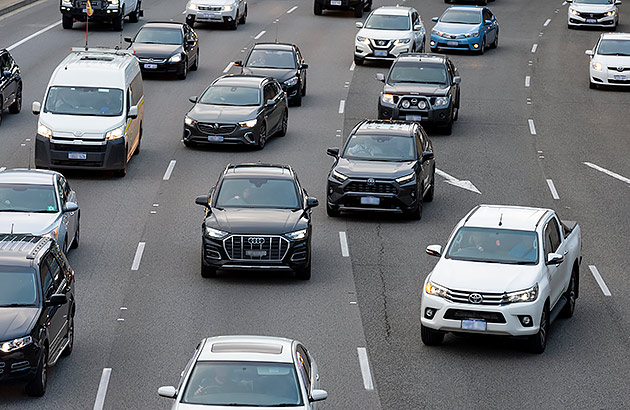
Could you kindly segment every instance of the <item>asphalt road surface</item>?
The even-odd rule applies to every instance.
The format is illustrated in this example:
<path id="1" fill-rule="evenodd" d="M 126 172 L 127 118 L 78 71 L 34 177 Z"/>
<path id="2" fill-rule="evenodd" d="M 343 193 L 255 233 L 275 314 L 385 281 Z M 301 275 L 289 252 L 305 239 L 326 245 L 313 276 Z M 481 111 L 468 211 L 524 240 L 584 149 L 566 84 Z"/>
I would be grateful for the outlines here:
<path id="1" fill-rule="evenodd" d="M 430 129 L 438 168 L 456 180 L 469 180 L 481 193 L 463 189 L 438 176 L 434 202 L 426 205 L 420 222 L 393 216 L 365 214 L 328 218 L 324 210 L 326 176 L 332 160 L 325 153 L 328 146 L 339 146 L 359 119 L 377 117 L 377 98 L 382 84 L 373 77 L 388 70 L 386 63 L 353 67 L 352 54 L 355 30 L 353 12 L 329 12 L 314 17 L 310 0 L 250 0 L 247 24 L 233 31 L 221 27 L 199 26 L 201 66 L 184 81 L 161 77 L 145 78 L 146 110 L 141 154 L 131 160 L 125 179 L 105 174 L 67 173 L 82 208 L 82 245 L 68 255 L 76 274 L 77 314 L 74 352 L 51 371 L 46 397 L 28 399 L 20 386 L 0 386 L 0 409 L 169 409 L 172 402 L 157 395 L 157 387 L 175 383 L 201 337 L 224 334 L 262 334 L 298 338 L 310 348 L 320 367 L 322 387 L 330 393 L 321 409 L 565 409 L 627 409 L 630 390 L 630 281 L 626 267 L 630 265 L 629 183 L 628 149 L 630 92 L 615 90 L 588 90 L 588 48 L 593 47 L 600 31 L 566 29 L 566 6 L 559 0 L 497 0 L 489 5 L 500 22 L 500 47 L 481 56 L 464 53 L 450 54 L 462 76 L 462 110 L 450 137 Z M 554 322 L 545 354 L 527 354 L 521 341 L 504 338 L 447 336 L 442 347 L 427 348 L 420 341 L 420 299 L 422 282 L 437 260 L 423 252 L 428 244 L 444 244 L 452 228 L 465 213 L 479 203 L 554 207 L 564 219 L 577 220 L 584 230 L 580 290 L 575 318 Z M 314 210 L 313 277 L 307 283 L 294 280 L 289 274 L 227 273 L 208 281 L 199 274 L 201 207 L 194 205 L 195 196 L 207 193 L 227 163 L 258 161 L 292 164 L 310 195 L 318 197 L 322 205 Z M 239 149 L 187 149 L 181 142 L 183 116 L 190 106 L 188 96 L 197 95 L 255 42 L 277 40 L 298 43 L 309 65 L 306 96 L 301 107 L 290 108 L 288 136 L 270 140 L 262 152 Z M 78 22 L 72 32 L 61 28 L 57 1 L 45 0 L 0 18 L 0 47 L 8 47 L 23 70 L 24 108 L 20 115 L 6 115 L 0 130 L 0 167 L 28 167 L 38 120 L 29 110 L 32 101 L 41 100 L 52 71 L 73 46 L 84 45 L 84 24 Z M 115 46 L 147 21 L 184 21 L 185 1 L 144 0 L 145 16 L 138 24 L 126 24 L 123 34 L 112 32 L 109 26 L 91 25 L 90 45 Z M 418 8 L 429 31 L 431 20 L 447 7 L 441 0 L 401 2 Z M 629 16 L 622 9 L 619 31 L 630 31 Z M 611 295 L 595 279 L 591 271 L 597 270 Z M 369 363 L 359 360 L 359 349 L 366 349 Z"/>

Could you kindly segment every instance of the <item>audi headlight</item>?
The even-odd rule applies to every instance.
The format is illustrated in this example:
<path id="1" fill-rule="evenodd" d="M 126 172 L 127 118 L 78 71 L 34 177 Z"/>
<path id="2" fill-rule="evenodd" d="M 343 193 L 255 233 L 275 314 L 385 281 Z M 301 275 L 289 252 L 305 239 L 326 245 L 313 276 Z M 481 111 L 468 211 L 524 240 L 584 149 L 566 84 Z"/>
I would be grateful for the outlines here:
<path id="1" fill-rule="evenodd" d="M 611 10 L 607 12 L 606 11 L 605 16 L 609 17 L 614 15 L 615 14 L 614 10 Z"/>
<path id="2" fill-rule="evenodd" d="M 106 133 L 105 138 L 107 140 L 114 140 L 120 138 L 124 136 L 124 131 L 123 127 L 119 127 Z"/>
<path id="3" fill-rule="evenodd" d="M 179 63 L 182 59 L 182 58 L 181 54 L 176 54 L 169 58 L 168 62 L 173 63 Z"/>
<path id="4" fill-rule="evenodd" d="M 345 175 L 335 170 L 333 170 L 332 173 L 332 177 L 337 180 L 341 182 L 343 182 L 349 178 Z"/>
<path id="5" fill-rule="evenodd" d="M 191 126 L 196 124 L 198 122 L 192 118 L 188 116 L 185 116 L 185 121 L 184 119 L 185 124 L 189 125 Z"/>
<path id="6" fill-rule="evenodd" d="M 509 293 L 507 295 L 507 300 L 509 303 L 526 302 L 531 302 L 536 300 L 538 295 L 539 287 L 537 283 L 534 286 L 528 289 L 520 291 Z"/>
<path id="7" fill-rule="evenodd" d="M 382 102 L 388 104 L 394 104 L 394 99 L 392 94 L 384 94 L 386 93 L 382 94 Z"/>
<path id="8" fill-rule="evenodd" d="M 238 122 L 239 126 L 246 128 L 250 128 L 254 127 L 257 123 L 257 119 L 254 119 L 246 121 L 242 122 Z"/>
<path id="9" fill-rule="evenodd" d="M 45 138 L 51 138 L 52 136 L 52 130 L 42 124 L 39 124 L 37 132 L 37 134 Z"/>
<path id="10" fill-rule="evenodd" d="M 228 235 L 228 233 L 220 230 L 209 227 L 206 227 L 205 231 L 206 235 L 210 238 L 217 239 L 221 239 Z"/>
<path id="11" fill-rule="evenodd" d="M 234 7 L 233 5 L 224 5 L 223 7 L 222 5 L 222 10 L 225 11 L 231 11 L 235 8 Z"/>
<path id="12" fill-rule="evenodd" d="M 397 45 L 408 44 L 409 43 L 411 39 L 407 38 L 402 38 L 404 39 L 399 39 L 395 41 L 395 45 Z"/>
<path id="13" fill-rule="evenodd" d="M 296 231 L 285 234 L 286 237 L 292 240 L 301 240 L 306 238 L 307 234 L 307 229 L 304 229 Z"/>
<path id="14" fill-rule="evenodd" d="M 435 102 L 435 106 L 444 106 L 448 104 L 448 97 L 437 97 Z"/>
<path id="15" fill-rule="evenodd" d="M 32 336 L 26 336 L 24 337 L 15 339 L 11 341 L 3 342 L 0 348 L 0 351 L 7 353 L 17 350 L 24 347 L 33 342 Z"/>
<path id="16" fill-rule="evenodd" d="M 290 87 L 296 85 L 298 81 L 298 77 L 296 76 L 293 77 L 285 81 L 284 82 L 283 84 L 288 87 Z"/>
<path id="17" fill-rule="evenodd" d="M 481 31 L 476 31 L 474 32 L 467 33 L 463 36 L 467 38 L 475 37 L 479 36 L 480 32 Z"/>
<path id="18" fill-rule="evenodd" d="M 601 62 L 593 62 L 592 66 L 594 70 L 602 72 L 602 66 Z"/>
<path id="19" fill-rule="evenodd" d="M 428 294 L 434 295 L 445 298 L 447 296 L 448 290 L 448 289 L 429 281 L 425 286 L 425 292 Z"/>
<path id="20" fill-rule="evenodd" d="M 361 43 L 368 44 L 369 44 L 369 39 L 365 38 L 367 37 L 357 36 L 356 39 L 356 41 Z"/>
<path id="21" fill-rule="evenodd" d="M 411 173 L 407 175 L 405 175 L 395 179 L 396 181 L 397 182 L 402 185 L 410 182 L 415 178 L 415 173 Z"/>

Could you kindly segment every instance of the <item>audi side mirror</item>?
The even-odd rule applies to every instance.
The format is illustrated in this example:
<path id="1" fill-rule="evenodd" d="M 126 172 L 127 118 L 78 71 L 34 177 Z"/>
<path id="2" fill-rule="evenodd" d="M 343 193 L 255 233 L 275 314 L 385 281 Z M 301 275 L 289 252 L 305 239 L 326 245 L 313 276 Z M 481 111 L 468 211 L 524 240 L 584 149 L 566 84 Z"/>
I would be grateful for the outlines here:
<path id="1" fill-rule="evenodd" d="M 427 246 L 426 251 L 427 254 L 433 256 L 440 257 L 442 253 L 442 246 L 440 245 L 429 245 L 431 246 Z"/>
<path id="2" fill-rule="evenodd" d="M 203 196 L 199 196 L 195 199 L 195 203 L 202 206 L 209 207 L 209 196 L 207 195 L 201 195 Z"/>
<path id="3" fill-rule="evenodd" d="M 338 157 L 339 155 L 339 148 L 335 147 L 332 147 L 327 149 L 327 154 L 333 157 Z"/>

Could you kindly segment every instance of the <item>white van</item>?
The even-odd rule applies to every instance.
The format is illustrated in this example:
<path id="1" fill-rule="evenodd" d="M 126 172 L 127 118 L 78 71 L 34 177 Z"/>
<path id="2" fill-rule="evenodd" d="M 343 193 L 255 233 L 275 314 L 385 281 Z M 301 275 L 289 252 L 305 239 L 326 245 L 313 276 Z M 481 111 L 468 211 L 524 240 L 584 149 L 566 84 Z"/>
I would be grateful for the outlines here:
<path id="1" fill-rule="evenodd" d="M 138 61 L 129 51 L 91 48 L 72 51 L 53 72 L 44 97 L 44 103 L 34 102 L 32 108 L 33 113 L 39 116 L 35 148 L 35 165 L 39 168 L 97 170 L 113 170 L 117 176 L 125 176 L 129 159 L 140 151 L 144 113 L 144 98 L 142 78 Z"/>

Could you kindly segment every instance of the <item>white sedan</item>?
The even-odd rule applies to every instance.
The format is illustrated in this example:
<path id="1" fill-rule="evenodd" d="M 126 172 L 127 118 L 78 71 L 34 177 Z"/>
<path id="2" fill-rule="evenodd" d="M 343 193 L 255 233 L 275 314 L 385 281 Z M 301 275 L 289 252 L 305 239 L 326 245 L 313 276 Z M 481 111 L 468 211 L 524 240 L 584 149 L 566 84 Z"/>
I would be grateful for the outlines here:
<path id="1" fill-rule="evenodd" d="M 567 22 L 569 29 L 579 27 L 597 27 L 610 28 L 615 31 L 619 21 L 619 11 L 617 6 L 621 4 L 621 0 L 566 0 L 569 4 Z"/>
<path id="2" fill-rule="evenodd" d="M 586 50 L 586 54 L 590 56 L 589 73 L 589 84 L 591 89 L 597 88 L 597 85 L 630 86 L 630 33 L 603 33 L 600 37 L 593 49 Z"/>

